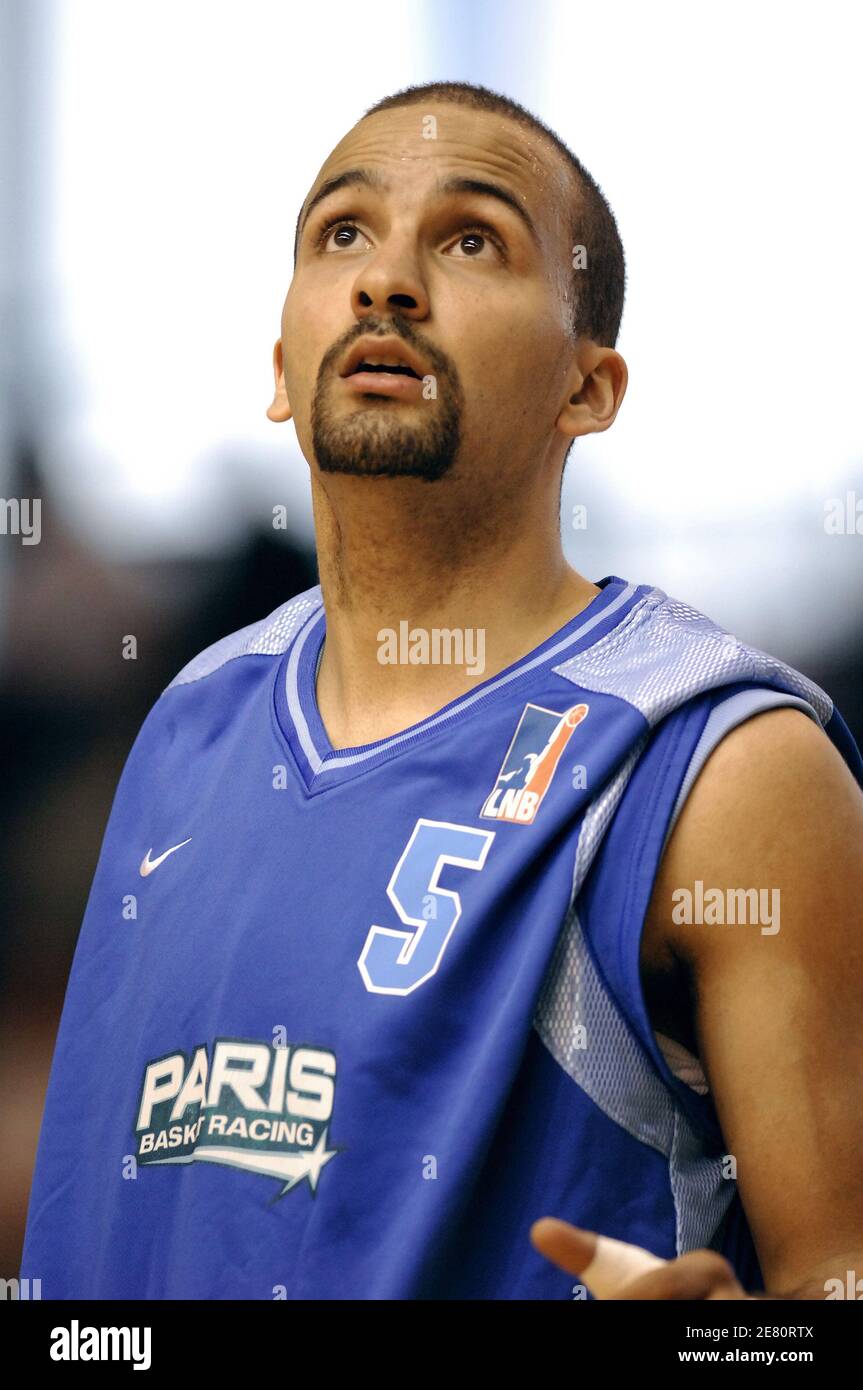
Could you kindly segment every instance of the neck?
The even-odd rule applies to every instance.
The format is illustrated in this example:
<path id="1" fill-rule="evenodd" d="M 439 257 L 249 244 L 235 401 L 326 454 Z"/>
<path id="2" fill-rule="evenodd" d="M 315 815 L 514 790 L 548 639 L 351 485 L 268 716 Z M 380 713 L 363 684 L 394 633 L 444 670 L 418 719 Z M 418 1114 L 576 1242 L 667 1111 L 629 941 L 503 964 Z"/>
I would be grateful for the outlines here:
<path id="1" fill-rule="evenodd" d="M 416 479 L 376 479 L 313 474 L 313 496 L 319 572 L 328 628 L 317 683 L 318 708 L 334 748 L 355 746 L 385 738 L 413 725 L 523 657 L 584 608 L 600 590 L 568 566 L 561 549 L 556 502 L 538 485 L 531 494 L 494 495 L 494 507 L 478 503 L 476 486 L 464 488 L 453 478 L 432 485 Z"/>

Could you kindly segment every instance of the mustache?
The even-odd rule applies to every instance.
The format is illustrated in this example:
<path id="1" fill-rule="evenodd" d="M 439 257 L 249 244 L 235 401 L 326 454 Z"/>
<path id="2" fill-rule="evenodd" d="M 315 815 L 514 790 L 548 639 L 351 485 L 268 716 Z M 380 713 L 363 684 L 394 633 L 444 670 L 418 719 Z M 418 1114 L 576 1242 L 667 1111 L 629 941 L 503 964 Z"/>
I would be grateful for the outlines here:
<path id="1" fill-rule="evenodd" d="M 361 337 L 376 337 L 395 336 L 401 339 L 418 353 L 434 370 L 437 375 L 447 378 L 458 387 L 459 379 L 455 366 L 441 350 L 417 333 L 408 319 L 397 313 L 388 319 L 371 316 L 356 325 L 328 349 L 322 358 L 317 378 L 320 382 L 327 371 L 348 352 L 353 343 Z"/>

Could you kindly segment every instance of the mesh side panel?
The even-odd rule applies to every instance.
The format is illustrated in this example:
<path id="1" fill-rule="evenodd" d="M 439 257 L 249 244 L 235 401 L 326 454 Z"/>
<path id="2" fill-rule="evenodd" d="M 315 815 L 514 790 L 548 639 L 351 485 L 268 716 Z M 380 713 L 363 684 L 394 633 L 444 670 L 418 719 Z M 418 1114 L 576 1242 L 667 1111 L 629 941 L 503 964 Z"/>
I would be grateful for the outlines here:
<path id="1" fill-rule="evenodd" d="M 670 1179 L 677 1217 L 677 1253 L 682 1254 L 687 1251 L 717 1245 L 722 1235 L 721 1226 L 737 1187 L 735 1180 L 723 1177 L 721 1155 L 707 1155 L 695 1132 L 682 1118 L 682 1113 L 678 1109 L 669 1166 Z"/>
<path id="2" fill-rule="evenodd" d="M 641 1046 L 630 1031 L 596 971 L 584 938 L 575 907 L 570 910 L 542 989 L 534 1021 L 538 1033 L 557 1062 L 606 1114 L 637 1138 L 666 1155 L 671 1152 L 674 1122 L 674 1108 L 671 1095 L 648 1061 Z M 583 1038 L 575 1031 L 579 1027 L 584 1029 Z"/>
<path id="3" fill-rule="evenodd" d="M 567 659 L 553 670 L 583 688 L 616 696 L 636 707 L 652 726 L 685 701 L 709 689 L 746 680 L 776 684 L 811 703 L 823 725 L 829 721 L 833 711 L 832 700 L 819 686 L 785 663 L 743 642 L 698 611 L 654 588 L 632 611 L 625 622 L 587 650 Z"/>
<path id="4" fill-rule="evenodd" d="M 264 618 L 220 639 L 191 659 L 171 681 L 167 689 L 203 678 L 217 670 L 226 662 L 240 656 L 256 654 L 276 655 L 285 651 L 292 637 L 300 625 L 313 610 L 322 604 L 321 591 L 318 585 L 291 599 Z"/>
<path id="5" fill-rule="evenodd" d="M 715 1238 L 737 1184 L 722 1177 L 721 1157 L 707 1153 L 703 1142 L 660 1077 L 629 1028 L 597 972 L 584 938 L 575 907 L 569 913 L 539 998 L 533 1026 L 557 1063 L 606 1115 L 639 1140 L 661 1152 L 668 1159 L 670 1186 L 675 1207 L 677 1254 L 707 1245 Z"/>
<path id="6" fill-rule="evenodd" d="M 584 883 L 591 865 L 626 788 L 635 765 L 649 738 L 649 733 L 645 732 L 641 739 L 635 744 L 619 770 L 599 795 L 593 801 L 583 817 L 576 850 L 572 900 L 576 898 Z"/>

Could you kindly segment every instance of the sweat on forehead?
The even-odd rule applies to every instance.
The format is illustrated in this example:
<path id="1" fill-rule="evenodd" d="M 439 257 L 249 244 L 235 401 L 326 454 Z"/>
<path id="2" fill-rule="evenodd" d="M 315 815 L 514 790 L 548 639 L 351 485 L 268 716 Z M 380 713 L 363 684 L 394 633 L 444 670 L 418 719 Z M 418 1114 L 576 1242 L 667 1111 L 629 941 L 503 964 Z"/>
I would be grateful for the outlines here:
<path id="1" fill-rule="evenodd" d="M 352 160 L 359 150 L 382 159 L 401 160 L 439 155 L 449 158 L 489 160 L 497 166 L 542 180 L 556 178 L 566 185 L 570 171 L 564 168 L 560 155 L 540 131 L 534 131 L 506 115 L 473 109 L 456 103 L 436 102 L 391 108 L 364 116 L 338 143 L 326 161 L 325 168 L 342 156 Z"/>
<path id="2" fill-rule="evenodd" d="M 439 184 L 444 181 L 443 169 L 456 172 L 464 179 L 488 180 L 510 192 L 531 226 L 541 220 L 542 210 L 550 205 L 563 215 L 576 195 L 574 173 L 542 133 L 527 129 L 509 117 L 466 108 L 450 102 L 392 108 L 363 117 L 337 144 L 321 168 L 298 216 L 295 250 L 301 228 L 313 206 L 341 178 L 361 167 L 365 181 L 388 192 L 408 161 L 422 161 Z"/>

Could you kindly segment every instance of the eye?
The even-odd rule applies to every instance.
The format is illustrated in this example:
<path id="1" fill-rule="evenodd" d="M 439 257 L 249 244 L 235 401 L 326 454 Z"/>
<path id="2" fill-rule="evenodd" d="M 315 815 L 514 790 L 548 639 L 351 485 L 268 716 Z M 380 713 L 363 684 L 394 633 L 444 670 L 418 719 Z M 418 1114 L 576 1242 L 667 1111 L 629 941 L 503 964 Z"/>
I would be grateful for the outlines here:
<path id="1" fill-rule="evenodd" d="M 325 223 L 315 241 L 316 248 L 330 254 L 340 250 L 348 250 L 356 245 L 356 238 L 362 235 L 354 223 L 344 217 L 330 219 Z"/>
<path id="2" fill-rule="evenodd" d="M 468 258 L 475 259 L 488 259 L 487 251 L 489 247 L 493 248 L 492 254 L 496 253 L 497 258 L 504 258 L 504 248 L 502 242 L 493 229 L 483 224 L 479 224 L 467 228 L 462 231 L 453 246 L 463 248 L 463 255 L 457 255 L 456 259 Z"/>

